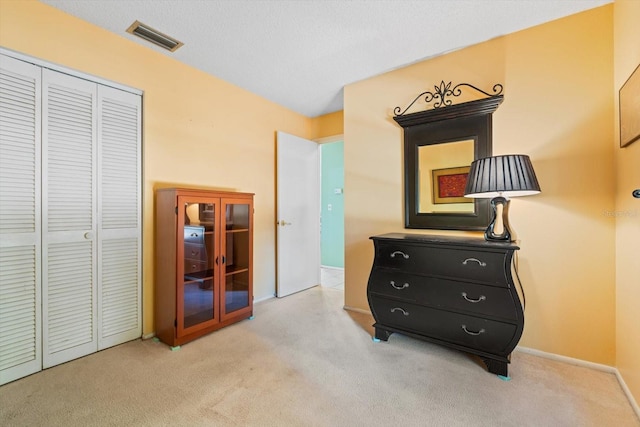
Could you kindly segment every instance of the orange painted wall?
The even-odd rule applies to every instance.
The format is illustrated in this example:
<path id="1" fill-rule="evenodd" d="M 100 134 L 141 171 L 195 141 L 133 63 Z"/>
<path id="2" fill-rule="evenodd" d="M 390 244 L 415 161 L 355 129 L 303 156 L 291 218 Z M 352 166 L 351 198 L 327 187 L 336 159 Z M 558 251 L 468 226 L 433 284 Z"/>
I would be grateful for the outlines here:
<path id="1" fill-rule="evenodd" d="M 337 111 L 337 112 L 326 114 L 312 119 L 311 132 L 310 139 L 317 139 L 329 137 L 342 134 L 343 132 L 343 111 Z"/>
<path id="2" fill-rule="evenodd" d="M 221 80 L 178 62 L 166 55 L 99 28 L 37 1 L 16 1 L 0 0 L 0 46 L 60 65 L 143 90 L 143 148 L 144 152 L 143 217 L 143 333 L 153 333 L 153 269 L 154 242 L 153 197 L 155 188 L 171 186 L 195 186 L 251 192 L 255 193 L 254 276 L 254 294 L 256 299 L 272 296 L 275 288 L 275 131 L 280 130 L 307 138 L 311 137 L 311 119 L 298 114 Z"/>
<path id="3" fill-rule="evenodd" d="M 456 51 L 350 85 L 345 88 L 344 126 L 345 148 L 345 306 L 367 311 L 366 286 L 373 258 L 373 248 L 369 236 L 393 231 L 444 234 L 436 230 L 427 231 L 405 230 L 403 220 L 402 130 L 392 119 L 394 106 L 407 106 L 416 95 L 445 79 L 454 83 L 467 82 L 488 90 L 496 83 L 504 84 L 504 101 L 493 116 L 493 154 L 529 154 L 542 188 L 540 195 L 513 199 L 510 210 L 510 221 L 520 239 L 519 267 L 527 298 L 525 329 L 520 345 L 548 352 L 610 365 L 615 364 L 615 221 L 603 213 L 615 206 L 615 179 L 613 146 L 613 5 L 607 5 Z"/>
<path id="4" fill-rule="evenodd" d="M 640 189 L 640 140 L 623 148 L 619 148 L 619 125 L 618 91 L 640 62 L 640 2 L 633 0 L 616 0 L 614 10 L 614 62 L 615 66 L 614 81 L 614 89 L 616 112 L 614 123 L 615 137 L 613 143 L 615 158 L 616 184 L 615 214 L 610 218 L 616 225 L 616 358 L 616 365 L 636 401 L 640 401 L 640 335 L 638 328 L 640 317 L 638 306 L 640 299 L 640 264 L 638 260 L 640 253 L 640 200 L 631 197 L 632 190 Z"/>

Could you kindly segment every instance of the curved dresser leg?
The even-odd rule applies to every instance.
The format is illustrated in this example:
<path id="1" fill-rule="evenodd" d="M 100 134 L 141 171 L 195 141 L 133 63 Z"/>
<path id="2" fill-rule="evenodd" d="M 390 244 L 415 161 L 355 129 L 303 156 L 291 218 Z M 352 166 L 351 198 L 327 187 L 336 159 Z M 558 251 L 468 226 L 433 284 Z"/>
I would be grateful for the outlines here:
<path id="1" fill-rule="evenodd" d="M 380 340 L 384 341 L 388 341 L 388 339 L 391 334 L 391 332 L 387 331 L 387 330 L 376 327 L 375 326 L 375 331 L 374 342 L 379 342 Z"/>
<path id="2" fill-rule="evenodd" d="M 501 379 L 510 378 L 508 375 L 508 366 L 507 362 L 500 361 L 492 359 L 486 358 L 481 358 L 486 365 L 489 372 L 498 375 Z"/>

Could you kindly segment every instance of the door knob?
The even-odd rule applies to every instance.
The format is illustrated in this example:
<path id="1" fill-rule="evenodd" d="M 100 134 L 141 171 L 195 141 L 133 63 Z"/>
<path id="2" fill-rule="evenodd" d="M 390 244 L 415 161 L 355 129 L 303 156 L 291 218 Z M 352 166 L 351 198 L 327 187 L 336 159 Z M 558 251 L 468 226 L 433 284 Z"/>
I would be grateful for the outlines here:
<path id="1" fill-rule="evenodd" d="M 290 222 L 286 222 L 283 220 L 282 220 L 278 223 L 277 224 L 281 226 L 291 225 L 291 223 Z"/>
<path id="2" fill-rule="evenodd" d="M 91 240 L 93 237 L 93 232 L 89 231 L 85 233 L 84 234 L 84 238 L 87 240 Z"/>

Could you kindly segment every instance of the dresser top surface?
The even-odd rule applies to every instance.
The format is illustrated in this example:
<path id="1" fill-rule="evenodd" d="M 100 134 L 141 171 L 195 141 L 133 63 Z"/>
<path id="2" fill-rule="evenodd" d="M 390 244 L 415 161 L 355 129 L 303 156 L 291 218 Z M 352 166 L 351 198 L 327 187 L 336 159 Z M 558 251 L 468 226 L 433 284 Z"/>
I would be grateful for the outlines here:
<path id="1" fill-rule="evenodd" d="M 475 247 L 488 249 L 513 250 L 517 250 L 520 248 L 512 242 L 490 242 L 481 238 L 460 236 L 430 235 L 403 233 L 388 233 L 386 234 L 371 236 L 370 239 L 382 241 L 386 240 L 393 241 L 399 241 L 426 244 L 444 244 L 456 246 Z"/>

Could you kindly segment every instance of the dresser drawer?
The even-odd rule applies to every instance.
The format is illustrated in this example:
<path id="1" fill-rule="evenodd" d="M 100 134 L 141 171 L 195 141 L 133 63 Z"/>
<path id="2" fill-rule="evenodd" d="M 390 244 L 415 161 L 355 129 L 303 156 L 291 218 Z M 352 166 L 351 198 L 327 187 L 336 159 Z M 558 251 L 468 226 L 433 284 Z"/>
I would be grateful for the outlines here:
<path id="1" fill-rule="evenodd" d="M 184 255 L 185 259 L 200 261 L 207 261 L 207 256 L 205 246 L 200 244 L 186 243 L 184 245 Z"/>
<path id="2" fill-rule="evenodd" d="M 511 351 L 510 346 L 517 331 L 517 325 L 487 319 L 413 304 L 406 302 L 388 299 L 372 295 L 370 303 L 374 316 L 379 324 L 455 344 L 499 355 L 503 355 Z"/>
<path id="3" fill-rule="evenodd" d="M 187 243 L 204 244 L 204 227 L 200 226 L 184 226 L 184 242 Z"/>
<path id="4" fill-rule="evenodd" d="M 465 279 L 503 286 L 509 286 L 505 276 L 506 254 L 502 252 L 496 252 L 467 249 L 459 249 L 423 246 L 392 242 L 381 241 L 376 243 L 375 266 L 398 269 L 408 273 L 413 273 L 434 275 L 456 279 Z"/>
<path id="5" fill-rule="evenodd" d="M 369 280 L 368 291 L 379 295 L 412 302 L 416 304 L 467 312 L 485 317 L 501 318 L 507 320 L 518 320 L 516 305 L 508 288 L 482 285 L 471 283 L 442 279 L 434 277 L 413 275 L 394 270 L 383 269 L 374 267 Z"/>
<path id="6" fill-rule="evenodd" d="M 207 262 L 205 261 L 200 261 L 186 260 L 185 258 L 184 265 L 184 273 L 185 275 L 191 273 L 207 270 Z"/>

